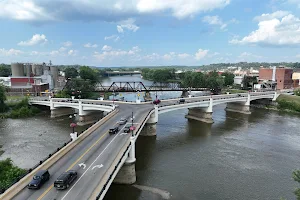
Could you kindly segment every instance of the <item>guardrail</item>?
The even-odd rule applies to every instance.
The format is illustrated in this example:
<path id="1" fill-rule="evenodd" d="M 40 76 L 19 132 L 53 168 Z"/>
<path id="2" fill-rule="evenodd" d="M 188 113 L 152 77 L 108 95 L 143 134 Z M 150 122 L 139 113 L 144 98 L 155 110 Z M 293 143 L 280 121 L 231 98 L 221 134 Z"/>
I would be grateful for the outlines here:
<path id="1" fill-rule="evenodd" d="M 37 164 L 33 167 L 28 170 L 26 174 L 23 175 L 16 179 L 10 187 L 3 191 L 4 192 L 0 197 L 1 200 L 9 200 L 11 199 L 24 188 L 25 188 L 36 172 L 42 169 L 47 169 L 57 162 L 60 159 L 82 141 L 98 128 L 104 123 L 116 114 L 119 110 L 115 110 L 110 112 L 104 117 L 99 121 L 90 126 L 88 129 L 82 132 L 81 133 L 75 141 L 71 142 L 73 140 L 70 140 L 54 151 L 53 154 L 49 154 L 46 158 L 42 160 Z"/>

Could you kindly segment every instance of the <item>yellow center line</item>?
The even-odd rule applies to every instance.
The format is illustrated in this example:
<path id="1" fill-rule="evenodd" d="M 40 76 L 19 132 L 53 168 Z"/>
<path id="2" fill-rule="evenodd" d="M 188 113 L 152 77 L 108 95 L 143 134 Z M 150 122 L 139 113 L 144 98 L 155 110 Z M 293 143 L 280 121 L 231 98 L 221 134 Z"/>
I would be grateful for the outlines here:
<path id="1" fill-rule="evenodd" d="M 108 131 L 104 134 L 91 146 L 75 161 L 66 171 L 67 171 L 73 168 L 76 164 L 77 163 L 93 148 L 102 138 L 103 140 L 103 137 L 110 131 Z M 36 200 L 41 200 L 53 187 L 53 183 L 52 185 Z"/>

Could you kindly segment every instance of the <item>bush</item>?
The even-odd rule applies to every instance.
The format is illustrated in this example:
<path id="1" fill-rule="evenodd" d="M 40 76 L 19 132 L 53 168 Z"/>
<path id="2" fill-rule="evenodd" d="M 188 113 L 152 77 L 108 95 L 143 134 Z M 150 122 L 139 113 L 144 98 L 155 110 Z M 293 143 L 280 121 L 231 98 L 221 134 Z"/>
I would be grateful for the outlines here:
<path id="1" fill-rule="evenodd" d="M 0 190 L 5 189 L 7 189 L 13 182 L 15 180 L 22 175 L 26 174 L 26 170 L 25 170 L 13 165 L 12 160 L 9 158 L 6 159 L 1 161 L 0 162 Z"/>
<path id="2" fill-rule="evenodd" d="M 294 111 L 300 112 L 300 105 L 294 101 L 289 101 L 282 99 L 278 100 L 277 99 L 278 104 L 278 108 L 281 109 L 293 110 Z"/>
<path id="3" fill-rule="evenodd" d="M 298 89 L 294 91 L 294 94 L 298 96 L 300 96 L 300 89 Z"/>

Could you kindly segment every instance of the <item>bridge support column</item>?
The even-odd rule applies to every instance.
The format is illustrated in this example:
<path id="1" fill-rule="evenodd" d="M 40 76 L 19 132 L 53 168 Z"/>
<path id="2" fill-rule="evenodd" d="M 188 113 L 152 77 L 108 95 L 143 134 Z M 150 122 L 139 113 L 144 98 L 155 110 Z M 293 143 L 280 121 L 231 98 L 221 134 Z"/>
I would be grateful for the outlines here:
<path id="1" fill-rule="evenodd" d="M 132 184 L 136 182 L 136 177 L 135 164 L 136 160 L 135 155 L 135 137 L 131 137 L 130 139 L 131 143 L 131 149 L 130 149 L 128 157 L 120 170 L 115 178 L 113 182 L 117 184 Z"/>
<path id="2" fill-rule="evenodd" d="M 248 93 L 248 97 L 246 103 L 237 102 L 231 103 L 227 103 L 226 109 L 225 109 L 226 111 L 242 113 L 243 114 L 251 114 L 250 109 L 250 93 Z"/>
<path id="3" fill-rule="evenodd" d="M 189 97 L 189 91 L 182 91 L 181 97 Z"/>
<path id="4" fill-rule="evenodd" d="M 191 119 L 203 122 L 211 124 L 215 122 L 213 121 L 212 116 L 213 112 L 212 108 L 213 106 L 213 102 L 212 98 L 210 98 L 210 102 L 208 107 L 206 108 L 189 108 L 189 112 L 188 113 L 185 117 L 189 119 Z"/>
<path id="5" fill-rule="evenodd" d="M 154 114 L 153 112 L 143 128 L 140 134 L 142 136 L 156 136 L 156 125 L 158 121 L 158 107 L 156 106 L 154 106 L 155 109 Z"/>
<path id="6" fill-rule="evenodd" d="M 272 101 L 276 101 L 277 97 L 278 98 L 279 95 L 276 90 L 273 98 Z"/>
<path id="7" fill-rule="evenodd" d="M 74 109 L 72 108 L 54 108 L 52 109 L 51 110 L 51 118 L 54 118 L 64 116 L 69 115 L 74 113 Z"/>
<path id="8" fill-rule="evenodd" d="M 83 111 L 79 114 L 79 118 L 77 120 L 77 125 L 79 126 L 83 126 L 89 124 L 91 124 L 98 121 L 102 118 L 103 118 L 103 111 L 95 111 L 91 112 Z"/>
<path id="9" fill-rule="evenodd" d="M 149 91 L 146 91 L 144 96 L 144 100 L 147 101 L 152 101 L 152 99 L 151 95 Z"/>

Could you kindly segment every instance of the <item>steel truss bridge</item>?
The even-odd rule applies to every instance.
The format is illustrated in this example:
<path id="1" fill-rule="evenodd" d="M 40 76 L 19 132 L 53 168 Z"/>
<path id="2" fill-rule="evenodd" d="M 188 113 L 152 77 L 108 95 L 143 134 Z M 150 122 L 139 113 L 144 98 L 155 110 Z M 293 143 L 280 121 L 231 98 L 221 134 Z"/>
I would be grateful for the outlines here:
<path id="1" fill-rule="evenodd" d="M 174 82 L 167 83 L 157 82 L 153 82 L 153 84 L 149 86 L 145 86 L 143 82 L 114 82 L 109 86 L 103 86 L 102 84 L 98 84 L 96 87 L 95 91 L 100 92 L 134 92 L 138 91 L 142 92 L 159 91 L 209 91 L 209 89 L 207 88 L 194 88 L 182 87 L 180 83 Z"/>

